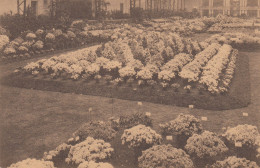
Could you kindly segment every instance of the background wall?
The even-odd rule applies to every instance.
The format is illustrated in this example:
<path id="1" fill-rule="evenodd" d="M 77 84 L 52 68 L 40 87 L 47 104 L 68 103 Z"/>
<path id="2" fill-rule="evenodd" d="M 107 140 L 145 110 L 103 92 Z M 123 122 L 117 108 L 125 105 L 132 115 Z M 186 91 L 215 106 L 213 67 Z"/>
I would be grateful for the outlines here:
<path id="1" fill-rule="evenodd" d="M 7 12 L 13 11 L 13 13 L 17 13 L 17 6 L 16 8 L 17 1 L 15 0 L 0 0 L 0 15 L 1 15 Z"/>

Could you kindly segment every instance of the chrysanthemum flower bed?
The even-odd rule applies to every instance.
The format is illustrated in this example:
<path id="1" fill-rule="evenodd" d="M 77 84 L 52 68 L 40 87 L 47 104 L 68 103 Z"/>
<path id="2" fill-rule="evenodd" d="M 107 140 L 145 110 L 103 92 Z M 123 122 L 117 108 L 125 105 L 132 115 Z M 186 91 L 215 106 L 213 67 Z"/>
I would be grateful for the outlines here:
<path id="1" fill-rule="evenodd" d="M 135 100 L 148 101 L 187 107 L 192 104 L 196 108 L 213 109 L 221 110 L 244 107 L 248 105 L 250 101 L 249 97 L 248 78 L 248 61 L 246 55 L 240 55 L 237 50 L 226 44 L 222 45 L 218 43 L 197 42 L 190 39 L 180 37 L 177 33 L 163 33 L 152 31 L 133 31 L 134 29 L 130 27 L 126 32 L 119 32 L 117 38 L 112 42 L 108 42 L 103 45 L 82 49 L 46 59 L 31 63 L 22 68 L 10 78 L 5 81 L 14 86 L 64 92 L 70 92 Z"/>
<path id="2" fill-rule="evenodd" d="M 167 168 L 171 167 L 182 168 L 219 168 L 225 167 L 258 168 L 259 160 L 258 161 L 259 133 L 256 127 L 248 125 L 239 125 L 233 128 L 230 128 L 222 135 L 207 131 L 202 128 L 200 119 L 188 114 L 180 114 L 175 120 L 171 121 L 171 125 L 165 123 L 164 128 L 171 131 L 166 135 L 171 135 L 171 139 L 157 133 L 152 127 L 145 125 L 145 118 L 152 119 L 148 116 L 134 114 L 131 116 L 126 116 L 134 123 L 131 128 L 126 129 L 124 124 L 120 124 L 119 120 L 123 117 L 117 118 L 112 118 L 108 121 L 92 122 L 82 125 L 90 128 L 86 129 L 79 128 L 80 132 L 85 135 L 96 135 L 96 130 L 91 127 L 92 123 L 96 123 L 95 128 L 101 130 L 105 124 L 108 129 L 113 129 L 113 122 L 119 123 L 117 129 L 113 131 L 114 137 L 105 142 L 106 136 L 101 137 L 101 139 L 95 139 L 89 136 L 83 140 L 78 137 L 73 137 L 66 142 L 60 145 L 55 149 L 44 153 L 44 156 L 38 160 L 34 159 L 29 159 L 12 164 L 9 168 L 23 168 L 27 166 L 33 166 L 45 168 L 114 168 Z M 239 157 L 239 150 L 233 151 L 229 143 L 234 141 L 240 142 L 244 145 L 250 143 L 252 148 L 250 152 L 254 151 L 254 156 L 249 156 Z M 184 133 L 190 137 L 184 140 L 187 145 L 181 146 L 175 142 L 177 136 Z M 173 125 L 178 122 L 181 126 Z M 239 149 L 243 150 L 244 146 L 240 146 Z"/>

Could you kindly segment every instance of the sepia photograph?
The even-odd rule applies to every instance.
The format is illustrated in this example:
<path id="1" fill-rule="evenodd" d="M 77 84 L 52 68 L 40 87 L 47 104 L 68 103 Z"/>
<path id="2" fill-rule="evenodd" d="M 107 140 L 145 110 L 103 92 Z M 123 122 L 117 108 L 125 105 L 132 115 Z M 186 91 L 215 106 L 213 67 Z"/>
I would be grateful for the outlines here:
<path id="1" fill-rule="evenodd" d="M 0 168 L 260 168 L 260 0 L 0 0 Z"/>

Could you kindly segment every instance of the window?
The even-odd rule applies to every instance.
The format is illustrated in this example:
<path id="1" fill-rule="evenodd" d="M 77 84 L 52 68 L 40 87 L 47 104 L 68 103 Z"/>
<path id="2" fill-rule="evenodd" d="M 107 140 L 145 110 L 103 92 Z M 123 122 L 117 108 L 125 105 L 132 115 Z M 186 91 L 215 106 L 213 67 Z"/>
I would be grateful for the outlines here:
<path id="1" fill-rule="evenodd" d="M 257 17 L 257 10 L 248 10 L 247 12 L 248 16 L 253 17 Z"/>
<path id="2" fill-rule="evenodd" d="M 258 0 L 247 0 L 247 6 L 252 7 L 254 7 L 258 6 Z"/>
<path id="3" fill-rule="evenodd" d="M 219 7 L 223 6 L 224 0 L 214 0 L 213 3 L 214 8 L 215 7 Z"/>
<path id="4" fill-rule="evenodd" d="M 203 16 L 209 16 L 209 10 L 203 10 L 202 13 Z"/>
<path id="5" fill-rule="evenodd" d="M 120 3 L 120 12 L 124 13 L 123 12 L 124 8 L 124 4 L 122 3 Z"/>
<path id="6" fill-rule="evenodd" d="M 31 1 L 31 10 L 34 15 L 37 15 L 38 6 L 38 2 L 36 1 Z"/>
<path id="7" fill-rule="evenodd" d="M 48 5 L 48 0 L 44 0 L 44 6 L 47 7 Z"/>
<path id="8" fill-rule="evenodd" d="M 202 2 L 202 6 L 205 6 L 203 7 L 208 6 L 209 6 L 209 0 L 203 0 Z"/>

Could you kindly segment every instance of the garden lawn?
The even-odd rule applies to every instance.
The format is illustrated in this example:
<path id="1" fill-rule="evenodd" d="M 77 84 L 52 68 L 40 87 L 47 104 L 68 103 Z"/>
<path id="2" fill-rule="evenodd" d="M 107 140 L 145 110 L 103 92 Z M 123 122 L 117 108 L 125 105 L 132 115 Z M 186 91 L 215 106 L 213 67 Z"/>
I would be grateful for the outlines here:
<path id="1" fill-rule="evenodd" d="M 154 119 L 153 125 L 155 130 L 158 131 L 158 124 L 162 122 L 166 122 L 175 118 L 179 113 L 191 114 L 197 117 L 207 117 L 209 121 L 203 121 L 203 125 L 205 129 L 219 133 L 223 132 L 222 127 L 235 126 L 239 124 L 248 124 L 255 125 L 260 129 L 260 68 L 259 70 L 260 61 L 259 52 L 242 52 L 249 56 L 249 63 L 251 83 L 251 103 L 248 107 L 240 109 L 221 111 L 215 111 L 195 109 L 191 109 L 179 107 L 163 105 L 144 102 L 142 106 L 138 106 L 137 102 L 117 99 L 111 100 L 110 98 L 54 92 L 42 91 L 1 86 L 0 105 L 0 167 L 4 167 L 8 166 L 12 163 L 28 158 L 36 158 L 40 159 L 45 151 L 49 151 L 68 139 L 72 134 L 81 124 L 90 120 L 106 120 L 110 117 L 133 113 L 139 111 L 144 112 L 152 112 L 151 118 Z M 24 65 L 34 60 L 25 61 L 3 65 L 0 66 L 1 73 L 0 78 L 11 73 L 17 67 Z M 134 168 L 132 164 L 126 162 L 128 159 L 127 150 L 119 152 L 120 156 L 116 168 Z M 243 117 L 242 113 L 249 113 L 249 117 Z M 89 107 L 93 109 L 92 113 L 89 113 Z"/>

